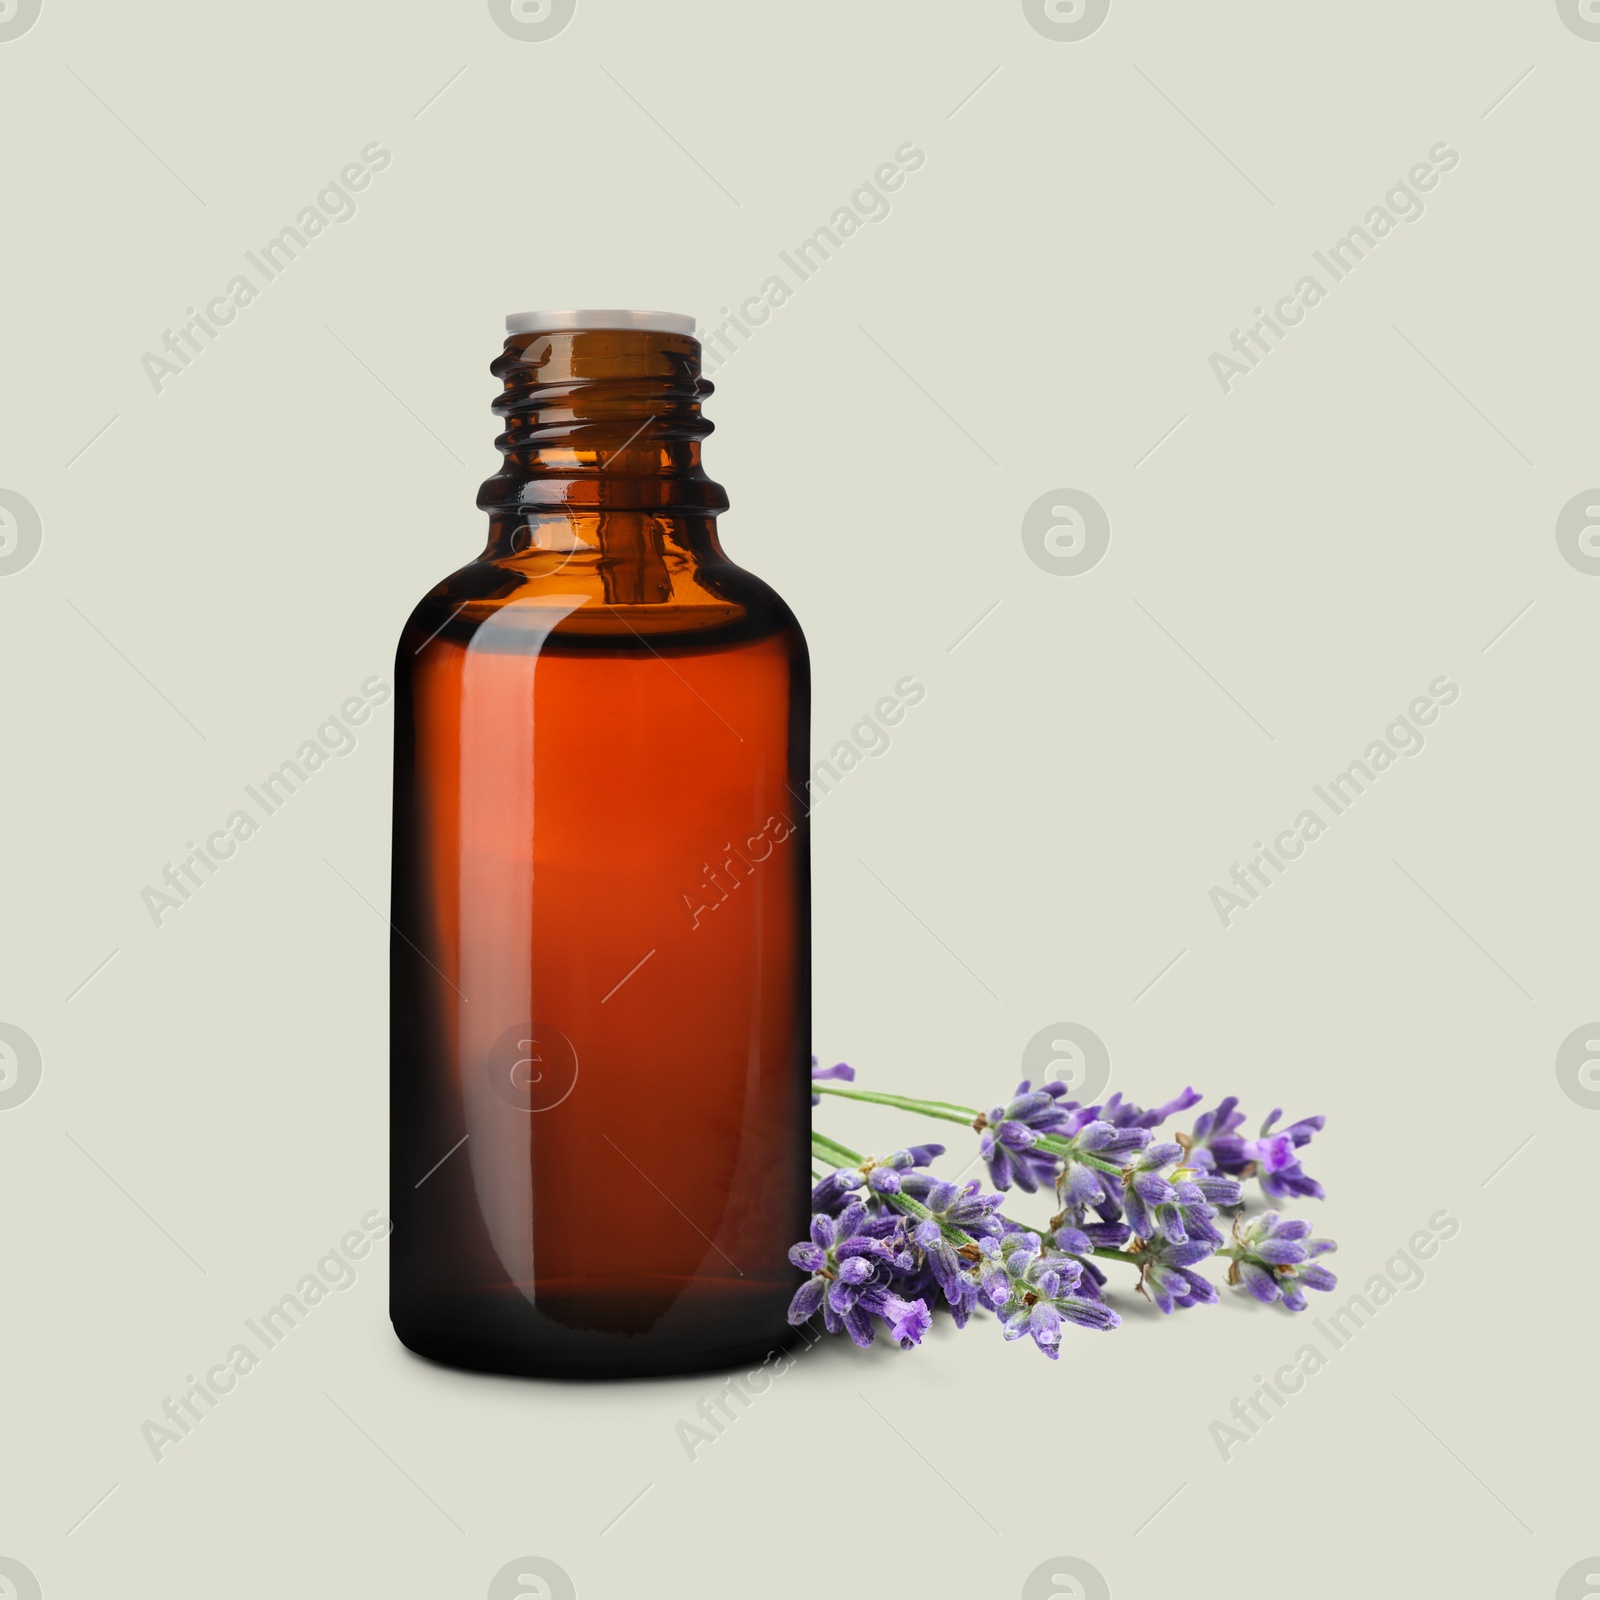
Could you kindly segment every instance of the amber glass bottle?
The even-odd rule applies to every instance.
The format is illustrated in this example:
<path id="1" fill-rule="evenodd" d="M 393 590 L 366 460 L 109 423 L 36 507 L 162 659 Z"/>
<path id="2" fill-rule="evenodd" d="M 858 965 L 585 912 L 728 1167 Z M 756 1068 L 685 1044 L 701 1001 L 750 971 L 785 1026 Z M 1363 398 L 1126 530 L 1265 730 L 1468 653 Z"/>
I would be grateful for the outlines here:
<path id="1" fill-rule="evenodd" d="M 788 1337 L 785 1310 L 797 1280 L 785 1253 L 805 1233 L 809 1104 L 809 860 L 805 806 L 810 677 L 803 634 L 781 598 L 723 554 L 715 524 L 728 499 L 701 467 L 704 381 L 691 318 L 633 311 L 514 316 L 499 359 L 502 467 L 477 497 L 490 520 L 487 548 L 420 602 L 399 643 L 391 955 L 391 1321 L 410 1349 L 452 1365 L 543 1375 L 614 1376 L 694 1370 L 758 1358 Z"/>

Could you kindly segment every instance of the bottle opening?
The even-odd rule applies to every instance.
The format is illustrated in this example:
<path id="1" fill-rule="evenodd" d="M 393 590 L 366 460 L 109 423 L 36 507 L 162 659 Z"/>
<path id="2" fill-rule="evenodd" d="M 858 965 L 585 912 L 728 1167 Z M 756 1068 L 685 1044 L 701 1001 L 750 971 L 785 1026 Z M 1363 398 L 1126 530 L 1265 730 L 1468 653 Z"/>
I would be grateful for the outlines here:
<path id="1" fill-rule="evenodd" d="M 537 311 L 509 314 L 506 319 L 506 333 L 515 334 L 560 331 L 650 331 L 694 337 L 696 326 L 694 316 L 684 314 L 638 310 L 608 309 L 604 310 L 573 310 Z"/>

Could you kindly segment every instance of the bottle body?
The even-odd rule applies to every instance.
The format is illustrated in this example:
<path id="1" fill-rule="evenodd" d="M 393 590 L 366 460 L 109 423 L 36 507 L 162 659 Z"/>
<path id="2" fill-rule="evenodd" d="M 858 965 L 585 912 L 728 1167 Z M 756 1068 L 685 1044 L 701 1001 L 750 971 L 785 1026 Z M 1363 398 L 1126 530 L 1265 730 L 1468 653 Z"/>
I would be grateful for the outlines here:
<path id="1" fill-rule="evenodd" d="M 392 1321 L 410 1348 L 452 1364 L 535 1374 L 597 1376 L 679 1371 L 738 1362 L 783 1342 L 793 1280 L 786 1248 L 804 1234 L 808 1179 L 809 857 L 804 813 L 810 680 L 803 637 L 786 605 L 722 554 L 714 529 L 719 491 L 699 472 L 698 347 L 682 336 L 587 329 L 507 341 L 507 470 L 484 487 L 492 522 L 489 549 L 419 605 L 398 650 L 391 1016 Z"/>

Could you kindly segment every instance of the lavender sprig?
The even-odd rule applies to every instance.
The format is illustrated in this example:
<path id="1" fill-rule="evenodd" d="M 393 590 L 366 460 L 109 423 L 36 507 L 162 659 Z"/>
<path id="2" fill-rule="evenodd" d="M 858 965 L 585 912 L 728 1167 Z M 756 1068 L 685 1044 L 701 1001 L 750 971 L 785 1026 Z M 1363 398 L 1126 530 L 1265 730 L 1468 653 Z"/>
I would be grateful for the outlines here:
<path id="1" fill-rule="evenodd" d="M 1245 1117 L 1232 1096 L 1198 1118 L 1192 1133 L 1158 1141 L 1153 1130 L 1202 1099 L 1192 1087 L 1148 1111 L 1114 1093 L 1104 1104 L 1079 1105 L 1063 1082 L 1020 1083 L 1009 1100 L 984 1112 L 952 1103 L 843 1087 L 855 1074 L 845 1063 L 820 1070 L 813 1061 L 813 1101 L 833 1095 L 968 1125 L 979 1135 L 979 1150 L 996 1192 L 985 1193 L 979 1180 L 951 1183 L 928 1169 L 944 1151 L 940 1144 L 913 1145 L 882 1158 L 864 1157 L 819 1131 L 813 1134 L 814 1156 L 825 1166 L 812 1193 L 812 1233 L 791 1255 L 809 1276 L 791 1303 L 791 1320 L 799 1323 L 820 1312 L 826 1327 L 869 1345 L 881 1323 L 904 1349 L 920 1343 L 931 1322 L 930 1305 L 944 1302 L 959 1328 L 980 1308 L 994 1310 L 1007 1341 L 1028 1337 L 1048 1358 L 1057 1359 L 1065 1326 L 1112 1329 L 1121 1321 L 1103 1299 L 1105 1261 L 1137 1267 L 1137 1290 L 1165 1313 L 1218 1301 L 1217 1288 L 1197 1269 L 1215 1254 L 1228 1261 L 1228 1281 L 1292 1311 L 1305 1307 L 1304 1289 L 1332 1289 L 1336 1280 L 1315 1258 L 1335 1248 L 1331 1241 L 1309 1239 L 1310 1224 L 1270 1212 L 1248 1221 L 1235 1217 L 1231 1244 L 1218 1227 L 1219 1208 L 1241 1206 L 1245 1182 L 1254 1179 L 1269 1198 L 1322 1196 L 1322 1186 L 1305 1174 L 1297 1154 L 1324 1125 L 1319 1115 L 1274 1131 L 1282 1113 L 1273 1111 L 1254 1140 L 1239 1135 Z M 1007 1191 L 1034 1192 L 1054 1186 L 1061 1209 L 1042 1230 L 1003 1212 Z"/>

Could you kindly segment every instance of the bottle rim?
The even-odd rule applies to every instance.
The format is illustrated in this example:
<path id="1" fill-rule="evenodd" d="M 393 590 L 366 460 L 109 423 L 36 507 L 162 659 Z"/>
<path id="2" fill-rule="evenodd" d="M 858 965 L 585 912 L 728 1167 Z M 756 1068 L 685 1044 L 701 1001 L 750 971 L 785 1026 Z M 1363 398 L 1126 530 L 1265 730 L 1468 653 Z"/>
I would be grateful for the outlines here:
<path id="1" fill-rule="evenodd" d="M 640 310 L 605 309 L 601 310 L 575 310 L 533 311 L 509 314 L 506 318 L 506 332 L 512 334 L 564 331 L 650 331 L 694 337 L 696 326 L 694 316 L 685 314 Z"/>

